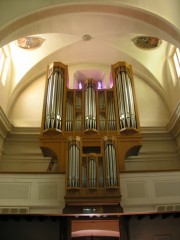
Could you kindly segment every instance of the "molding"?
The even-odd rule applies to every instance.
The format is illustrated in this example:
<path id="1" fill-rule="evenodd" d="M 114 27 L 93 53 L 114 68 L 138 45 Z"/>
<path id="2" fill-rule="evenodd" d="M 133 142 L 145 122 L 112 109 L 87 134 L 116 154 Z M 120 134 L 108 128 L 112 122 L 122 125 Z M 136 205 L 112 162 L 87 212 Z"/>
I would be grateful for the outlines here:
<path id="1" fill-rule="evenodd" d="M 141 131 L 142 139 L 145 141 L 160 141 L 160 140 L 162 141 L 173 140 L 173 138 L 168 129 L 166 126 L 162 127 L 153 127 L 150 126 L 146 127 L 141 127 Z"/>
<path id="2" fill-rule="evenodd" d="M 41 128 L 39 127 L 13 127 L 12 131 L 11 132 L 12 134 L 19 135 L 39 135 L 40 133 Z"/>
<path id="3" fill-rule="evenodd" d="M 0 136 L 3 138 L 5 138 L 7 134 L 7 133 L 11 132 L 13 127 L 11 123 L 9 121 L 2 108 L 0 106 Z"/>

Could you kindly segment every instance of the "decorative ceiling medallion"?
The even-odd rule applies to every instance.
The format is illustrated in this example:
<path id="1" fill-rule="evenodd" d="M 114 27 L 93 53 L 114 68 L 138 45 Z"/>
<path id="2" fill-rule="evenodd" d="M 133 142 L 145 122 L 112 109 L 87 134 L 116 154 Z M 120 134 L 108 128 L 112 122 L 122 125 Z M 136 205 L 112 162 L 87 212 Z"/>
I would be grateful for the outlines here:
<path id="1" fill-rule="evenodd" d="M 137 47 L 142 49 L 149 50 L 154 49 L 158 47 L 159 47 L 162 42 L 161 40 L 155 37 L 145 36 L 140 36 L 136 37 L 133 39 L 132 40 Z"/>
<path id="2" fill-rule="evenodd" d="M 82 37 L 83 41 L 89 41 L 93 38 L 88 34 L 86 34 Z"/>
<path id="3" fill-rule="evenodd" d="M 19 47 L 25 49 L 29 50 L 33 50 L 39 48 L 45 40 L 46 39 L 44 39 L 40 37 L 36 37 L 26 36 L 28 37 L 21 38 L 17 40 L 17 43 Z"/>

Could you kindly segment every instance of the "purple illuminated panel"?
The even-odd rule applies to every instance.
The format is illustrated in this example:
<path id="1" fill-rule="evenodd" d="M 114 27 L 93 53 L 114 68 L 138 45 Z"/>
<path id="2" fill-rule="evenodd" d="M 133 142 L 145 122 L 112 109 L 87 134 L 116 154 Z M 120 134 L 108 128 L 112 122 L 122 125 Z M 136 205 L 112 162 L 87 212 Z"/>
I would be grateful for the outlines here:
<path id="1" fill-rule="evenodd" d="M 78 84 L 78 89 L 82 89 L 82 83 L 81 80 Z"/>
<path id="2" fill-rule="evenodd" d="M 102 89 L 102 82 L 100 81 L 98 81 L 98 88 L 97 86 L 98 89 Z"/>

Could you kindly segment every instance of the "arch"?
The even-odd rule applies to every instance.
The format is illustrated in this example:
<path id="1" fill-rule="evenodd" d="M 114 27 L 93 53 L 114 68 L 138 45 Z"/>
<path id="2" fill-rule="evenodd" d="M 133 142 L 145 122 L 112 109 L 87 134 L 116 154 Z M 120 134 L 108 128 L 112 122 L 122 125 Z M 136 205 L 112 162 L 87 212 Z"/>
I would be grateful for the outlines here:
<path id="1" fill-rule="evenodd" d="M 178 29 L 172 24 L 166 20 L 159 16 L 151 12 L 146 11 L 142 9 L 130 6 L 124 5 L 118 6 L 107 4 L 67 4 L 60 4 L 58 5 L 56 4 L 52 7 L 42 8 L 32 13 L 20 16 L 19 18 L 13 21 L 0 30 L 0 35 L 4 37 L 2 39 L 1 46 L 2 46 L 15 39 L 18 34 L 25 26 L 44 19 L 48 17 L 73 13 L 91 12 L 92 13 L 104 13 L 112 15 L 124 16 L 129 17 L 135 20 L 141 21 L 153 26 L 162 31 L 160 38 L 164 39 L 168 42 L 170 42 L 178 47 L 180 46 L 180 35 Z M 14 34 L 14 37 L 10 36 Z"/>

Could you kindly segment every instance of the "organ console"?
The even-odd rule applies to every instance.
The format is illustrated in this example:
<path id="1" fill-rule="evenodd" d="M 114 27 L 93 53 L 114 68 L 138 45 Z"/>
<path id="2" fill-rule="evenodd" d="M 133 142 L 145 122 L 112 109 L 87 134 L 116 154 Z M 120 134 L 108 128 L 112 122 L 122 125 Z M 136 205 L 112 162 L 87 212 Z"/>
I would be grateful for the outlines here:
<path id="1" fill-rule="evenodd" d="M 84 213 L 88 208 L 90 212 L 108 212 L 111 205 L 111 212 L 116 212 L 123 211 L 120 205 L 121 197 L 119 179 L 120 171 L 124 170 L 125 166 L 125 159 L 129 156 L 138 154 L 141 146 L 141 138 L 136 99 L 135 96 L 133 75 L 131 66 L 124 62 L 119 62 L 113 65 L 111 69 L 112 79 L 112 84 L 111 88 L 102 89 L 102 82 L 98 79 L 91 79 L 87 78 L 77 82 L 77 86 L 73 89 L 70 89 L 68 83 L 68 66 L 58 62 L 55 62 L 48 66 L 43 108 L 40 144 L 43 155 L 52 158 L 48 171 L 52 171 L 52 166 L 56 161 L 57 165 L 57 172 L 66 174 L 66 182 L 65 205 L 64 212 L 75 212 Z"/>

